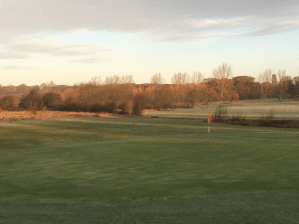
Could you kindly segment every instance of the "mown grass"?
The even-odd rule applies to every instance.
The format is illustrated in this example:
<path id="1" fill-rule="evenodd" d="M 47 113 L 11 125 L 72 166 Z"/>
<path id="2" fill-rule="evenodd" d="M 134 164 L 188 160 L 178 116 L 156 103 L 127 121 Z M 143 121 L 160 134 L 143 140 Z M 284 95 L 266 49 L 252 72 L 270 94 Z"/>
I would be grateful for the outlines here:
<path id="1" fill-rule="evenodd" d="M 207 132 L 207 124 L 199 120 L 135 117 L 82 118 L 58 120 L 38 120 L 11 122 L 0 125 L 0 223 L 298 223 L 299 181 L 299 129 L 284 129 L 236 126 L 219 124 L 211 124 L 211 134 Z"/>
<path id="2" fill-rule="evenodd" d="M 227 116 L 244 116 L 248 119 L 256 119 L 269 116 L 273 113 L 275 119 L 299 119 L 299 101 L 285 101 L 279 102 L 279 100 L 272 99 L 268 99 L 266 103 L 264 100 L 248 100 L 236 101 L 230 104 L 223 104 L 223 105 L 227 111 Z M 209 111 L 213 115 L 220 103 L 214 103 L 209 105 L 199 105 L 194 109 L 179 109 L 167 112 L 168 111 L 163 111 L 152 113 L 147 114 L 147 116 L 161 116 L 165 117 L 186 118 L 207 119 L 207 115 Z"/>

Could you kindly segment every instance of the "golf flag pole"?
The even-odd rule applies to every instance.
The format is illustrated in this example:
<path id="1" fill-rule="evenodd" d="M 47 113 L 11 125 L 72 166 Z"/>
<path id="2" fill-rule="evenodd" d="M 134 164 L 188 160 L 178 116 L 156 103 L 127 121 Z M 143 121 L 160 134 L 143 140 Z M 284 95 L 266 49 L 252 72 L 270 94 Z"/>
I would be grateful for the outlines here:
<path id="1" fill-rule="evenodd" d="M 210 132 L 210 123 L 212 119 L 210 111 L 209 112 L 208 117 L 208 121 L 209 125 L 208 128 L 208 132 Z"/>
<path id="2" fill-rule="evenodd" d="M 208 119 L 208 129 L 209 141 L 209 145 L 210 143 L 210 123 L 212 119 L 210 111 L 209 110 Z"/>

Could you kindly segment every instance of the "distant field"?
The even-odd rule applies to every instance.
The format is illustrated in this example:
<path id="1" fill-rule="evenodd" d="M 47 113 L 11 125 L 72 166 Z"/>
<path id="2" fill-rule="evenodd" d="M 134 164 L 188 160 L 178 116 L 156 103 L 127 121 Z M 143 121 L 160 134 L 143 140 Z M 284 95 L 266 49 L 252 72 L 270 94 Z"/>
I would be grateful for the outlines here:
<path id="1" fill-rule="evenodd" d="M 230 104 L 224 104 L 227 110 L 229 116 L 235 115 L 239 115 L 244 116 L 248 119 L 255 119 L 268 116 L 272 110 L 274 114 L 274 118 L 279 119 L 299 119 L 299 101 L 284 101 L 280 102 L 277 100 L 269 99 L 265 103 L 264 100 L 259 100 L 237 101 Z M 194 109 L 179 109 L 172 111 L 167 112 L 163 111 L 152 113 L 146 114 L 149 116 L 153 115 L 157 116 L 170 117 L 174 117 L 197 118 L 202 119 L 206 118 L 209 110 L 213 115 L 218 105 L 214 103 L 207 106 L 203 105 L 199 105 Z"/>
<path id="2" fill-rule="evenodd" d="M 38 120 L 16 121 L 0 124 L 0 223 L 8 224 L 13 223 L 298 223 L 299 217 L 299 149 L 299 129 L 284 129 L 234 126 L 219 124 L 211 124 L 211 134 L 207 133 L 207 124 L 197 120 L 136 117 L 90 117 L 49 120 Z"/>

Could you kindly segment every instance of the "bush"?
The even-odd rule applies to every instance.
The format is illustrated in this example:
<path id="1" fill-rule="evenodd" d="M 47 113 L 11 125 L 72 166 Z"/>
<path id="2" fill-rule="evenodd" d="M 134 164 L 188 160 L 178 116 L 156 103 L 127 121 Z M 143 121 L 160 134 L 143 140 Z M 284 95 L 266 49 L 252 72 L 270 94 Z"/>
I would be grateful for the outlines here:
<path id="1" fill-rule="evenodd" d="M 255 120 L 248 120 L 244 118 L 240 117 L 232 117 L 231 119 L 213 120 L 214 123 L 222 123 L 235 125 L 248 126 L 254 126 L 267 127 L 286 128 L 299 128 L 299 120 L 277 120 L 266 118 L 259 119 Z"/>
<path id="2" fill-rule="evenodd" d="M 81 112 L 79 111 L 87 112 L 87 110 L 82 106 L 78 104 L 74 103 L 72 104 L 64 105 L 60 105 L 55 107 L 51 107 L 50 110 L 57 111 L 68 111 Z"/>
<path id="3" fill-rule="evenodd" d="M 38 88 L 37 88 L 30 91 L 29 94 L 22 98 L 19 104 L 19 107 L 22 108 L 32 110 L 41 110 L 44 106 L 44 104 L 43 97 Z"/>
<path id="4" fill-rule="evenodd" d="M 108 108 L 105 106 L 98 104 L 93 104 L 93 105 L 89 107 L 89 112 L 95 112 L 93 113 L 98 112 L 108 112 Z"/>
<path id="5" fill-rule="evenodd" d="M 133 115 L 139 116 L 142 115 L 142 111 L 144 108 L 145 102 L 145 98 L 143 94 L 138 94 L 134 97 L 133 101 L 132 114 Z"/>
<path id="6" fill-rule="evenodd" d="M 43 97 L 43 101 L 44 105 L 48 108 L 55 107 L 61 104 L 62 103 L 62 99 L 60 95 L 55 93 L 45 93 Z"/>
<path id="7" fill-rule="evenodd" d="M 0 99 L 0 108 L 2 108 L 4 110 L 20 110 L 19 105 L 20 100 L 19 100 L 17 96 L 11 95 L 7 95 L 9 96 L 6 96 Z"/>
<path id="8" fill-rule="evenodd" d="M 118 109 L 118 107 L 115 101 L 112 101 L 108 103 L 107 106 L 107 112 L 111 113 L 115 113 Z"/>
<path id="9" fill-rule="evenodd" d="M 213 120 L 217 121 L 217 120 L 221 121 L 225 119 L 227 116 L 227 110 L 226 108 L 222 106 L 218 106 L 215 111 L 214 113 L 214 117 Z"/>
<path id="10" fill-rule="evenodd" d="M 133 102 L 134 101 L 130 100 L 124 105 L 123 112 L 129 116 L 132 116 L 133 112 Z"/>

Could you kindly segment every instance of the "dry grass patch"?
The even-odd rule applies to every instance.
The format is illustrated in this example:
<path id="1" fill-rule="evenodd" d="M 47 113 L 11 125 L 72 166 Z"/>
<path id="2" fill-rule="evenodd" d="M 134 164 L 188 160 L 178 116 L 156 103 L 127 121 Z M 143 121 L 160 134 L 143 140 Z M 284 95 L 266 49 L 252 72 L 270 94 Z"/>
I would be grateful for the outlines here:
<path id="1" fill-rule="evenodd" d="M 108 113 L 98 113 L 80 112 L 76 112 L 56 111 L 50 111 L 46 110 L 42 111 L 8 111 L 0 110 L 0 123 L 4 123 L 9 121 L 18 120 L 39 119 L 55 119 L 59 118 L 60 119 L 65 118 L 86 117 L 103 117 L 112 116 L 112 114 Z"/>

